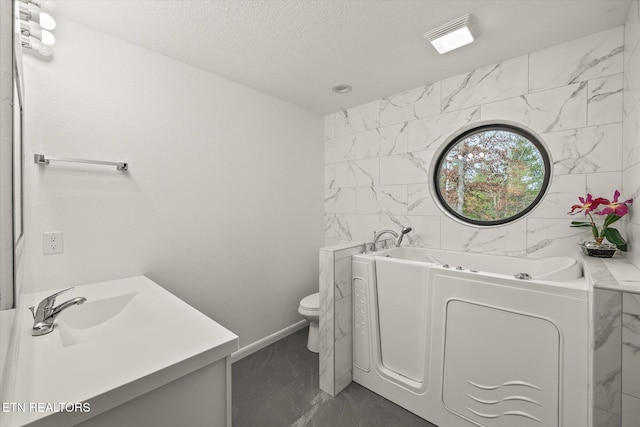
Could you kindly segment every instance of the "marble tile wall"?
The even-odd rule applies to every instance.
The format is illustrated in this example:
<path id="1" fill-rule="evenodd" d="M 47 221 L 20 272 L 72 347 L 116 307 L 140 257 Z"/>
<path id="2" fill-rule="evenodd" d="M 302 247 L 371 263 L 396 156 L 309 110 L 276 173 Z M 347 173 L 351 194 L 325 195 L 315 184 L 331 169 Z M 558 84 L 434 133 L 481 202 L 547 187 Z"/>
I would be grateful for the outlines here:
<path id="1" fill-rule="evenodd" d="M 625 28 L 621 26 L 576 40 L 508 60 L 329 115 L 325 117 L 325 244 L 362 240 L 371 241 L 374 231 L 386 228 L 398 229 L 401 225 L 412 226 L 415 231 L 407 235 L 406 245 L 526 257 L 544 257 L 577 252 L 577 243 L 590 236 L 587 230 L 569 228 L 570 217 L 566 213 L 578 196 L 590 191 L 608 194 L 621 186 L 623 179 L 623 159 L 632 159 L 632 147 L 623 145 L 623 134 L 637 132 L 637 122 L 623 126 L 623 87 L 633 87 L 624 74 Z M 431 196 L 428 184 L 434 154 L 450 135 L 463 127 L 491 120 L 509 121 L 523 125 L 540 135 L 552 154 L 554 173 L 550 189 L 542 204 L 526 218 L 506 226 L 482 230 L 455 222 L 441 212 Z M 625 176 L 628 185 L 640 165 L 634 163 Z M 634 67 L 632 60 L 626 67 Z"/>
<path id="2" fill-rule="evenodd" d="M 355 244 L 345 244 L 322 248 L 320 252 L 319 267 L 320 272 L 319 277 L 320 308 L 319 333 L 319 384 L 321 389 L 334 397 L 352 381 L 352 335 L 351 256 L 362 252 L 363 244 Z"/>
<path id="3" fill-rule="evenodd" d="M 622 296 L 621 292 L 600 289 L 595 289 L 593 304 L 594 327 L 593 362 L 593 389 L 594 427 L 620 426 L 622 410 L 621 406 L 622 396 L 622 368 L 621 359 L 622 343 L 621 322 Z"/>
<path id="4" fill-rule="evenodd" d="M 633 0 L 628 15 L 625 25 L 624 32 L 623 117 L 623 170 L 622 174 L 624 195 L 628 197 L 634 197 L 636 201 L 635 208 L 631 210 L 630 218 L 626 232 L 628 238 L 629 250 L 627 258 L 640 269 L 640 0 Z"/>
<path id="5" fill-rule="evenodd" d="M 622 393 L 622 427 L 630 427 L 640 425 L 640 294 L 623 293 L 622 298 Z"/>
<path id="6" fill-rule="evenodd" d="M 640 423 L 640 294 L 600 289 L 595 289 L 593 310 L 594 322 L 593 385 L 594 427 L 638 427 Z"/>

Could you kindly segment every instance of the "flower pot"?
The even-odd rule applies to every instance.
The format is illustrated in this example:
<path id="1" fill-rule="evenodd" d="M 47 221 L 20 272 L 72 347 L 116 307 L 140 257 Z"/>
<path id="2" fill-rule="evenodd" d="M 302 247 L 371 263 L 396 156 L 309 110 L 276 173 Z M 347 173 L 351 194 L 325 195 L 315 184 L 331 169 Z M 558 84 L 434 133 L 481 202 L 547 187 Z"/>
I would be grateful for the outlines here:
<path id="1" fill-rule="evenodd" d="M 589 256 L 601 258 L 609 258 L 613 257 L 617 249 L 614 245 L 607 243 L 598 243 L 591 241 L 586 241 L 579 244 L 584 254 Z"/>

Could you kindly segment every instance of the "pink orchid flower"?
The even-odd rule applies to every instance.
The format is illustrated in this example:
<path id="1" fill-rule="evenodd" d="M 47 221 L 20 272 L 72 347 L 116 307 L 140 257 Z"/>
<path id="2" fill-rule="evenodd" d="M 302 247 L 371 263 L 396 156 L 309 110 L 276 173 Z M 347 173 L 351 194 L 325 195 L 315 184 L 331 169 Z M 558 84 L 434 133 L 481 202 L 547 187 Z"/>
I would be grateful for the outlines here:
<path id="1" fill-rule="evenodd" d="M 617 189 L 614 194 L 613 202 L 606 201 L 606 203 L 602 202 L 601 205 L 605 207 L 600 211 L 595 213 L 599 215 L 604 215 L 613 214 L 617 216 L 622 217 L 628 213 L 628 209 L 627 204 L 632 204 L 634 199 L 629 199 L 623 202 L 618 202 L 620 195 L 620 193 Z"/>
<path id="2" fill-rule="evenodd" d="M 610 204 L 609 200 L 599 197 L 594 200 L 591 194 L 587 194 L 586 198 L 578 197 L 582 205 L 573 205 L 569 214 L 574 215 L 578 213 L 582 212 L 586 215 L 598 208 L 602 204 L 606 205 Z"/>

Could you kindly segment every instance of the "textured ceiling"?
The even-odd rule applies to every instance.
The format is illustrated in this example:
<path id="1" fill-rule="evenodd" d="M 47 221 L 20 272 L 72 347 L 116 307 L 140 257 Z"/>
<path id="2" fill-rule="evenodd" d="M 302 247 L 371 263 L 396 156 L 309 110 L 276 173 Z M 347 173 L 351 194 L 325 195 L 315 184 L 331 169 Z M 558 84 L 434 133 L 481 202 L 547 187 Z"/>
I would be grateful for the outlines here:
<path id="1" fill-rule="evenodd" d="M 270 1 L 210 0 L 58 0 L 58 14 L 149 49 L 314 111 L 324 114 L 360 104 L 536 50 L 623 24 L 632 0 L 462 0 L 382 1 L 274 0 Z M 482 34 L 475 43 L 441 56 L 421 37 L 424 32 L 466 13 L 472 13 Z M 330 87 L 343 83 L 353 85 L 353 91 L 345 95 L 333 94 Z"/>

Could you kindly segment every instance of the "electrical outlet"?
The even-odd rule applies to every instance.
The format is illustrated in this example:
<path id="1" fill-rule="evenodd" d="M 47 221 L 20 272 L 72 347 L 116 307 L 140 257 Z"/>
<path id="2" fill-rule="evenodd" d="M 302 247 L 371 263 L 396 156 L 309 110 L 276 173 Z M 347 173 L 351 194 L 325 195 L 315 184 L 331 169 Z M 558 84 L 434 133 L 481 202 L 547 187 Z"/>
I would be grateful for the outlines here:
<path id="1" fill-rule="evenodd" d="M 63 253 L 63 235 L 62 231 L 58 231 L 54 232 L 43 232 L 43 254 L 59 254 Z"/>

